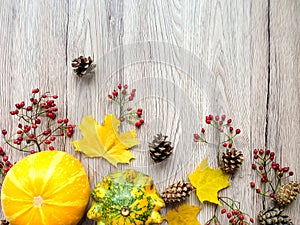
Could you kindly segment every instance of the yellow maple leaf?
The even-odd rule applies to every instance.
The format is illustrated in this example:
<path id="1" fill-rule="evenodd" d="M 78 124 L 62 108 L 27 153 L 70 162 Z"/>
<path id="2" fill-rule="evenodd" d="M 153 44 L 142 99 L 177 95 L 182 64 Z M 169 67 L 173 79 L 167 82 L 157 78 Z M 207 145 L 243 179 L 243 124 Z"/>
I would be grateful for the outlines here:
<path id="1" fill-rule="evenodd" d="M 74 146 L 76 151 L 80 151 L 84 153 L 89 157 L 103 157 L 113 165 L 117 167 L 117 163 L 128 163 L 134 156 L 128 149 L 134 146 L 140 144 L 136 138 L 136 131 L 132 130 L 125 132 L 119 133 L 118 129 L 121 122 L 112 114 L 105 115 L 104 123 L 101 125 L 98 124 L 92 116 L 83 116 L 82 122 L 79 126 L 81 132 L 83 137 L 82 139 L 71 142 Z"/>
<path id="2" fill-rule="evenodd" d="M 189 178 L 191 183 L 196 189 L 196 193 L 198 197 L 198 199 L 202 202 L 206 201 L 220 205 L 222 205 L 221 204 L 218 199 L 218 192 L 223 189 L 229 186 L 230 186 L 229 179 L 230 175 L 224 173 L 220 168 L 216 169 L 212 169 L 208 164 L 208 160 L 206 157 L 198 166 L 193 173 L 188 175 Z"/>
<path id="3" fill-rule="evenodd" d="M 199 221 L 197 220 L 197 216 L 200 211 L 202 208 L 203 207 L 196 206 L 192 206 L 184 204 L 180 206 L 179 205 L 178 211 L 172 210 L 170 210 L 167 214 L 164 219 L 168 221 L 168 225 L 201 225 Z"/>

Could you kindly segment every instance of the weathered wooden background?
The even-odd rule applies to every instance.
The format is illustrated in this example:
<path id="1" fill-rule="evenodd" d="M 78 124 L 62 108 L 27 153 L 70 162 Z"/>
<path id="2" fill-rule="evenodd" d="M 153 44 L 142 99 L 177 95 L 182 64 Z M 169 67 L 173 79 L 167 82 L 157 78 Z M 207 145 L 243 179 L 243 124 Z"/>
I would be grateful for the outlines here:
<path id="1" fill-rule="evenodd" d="M 102 0 L 96 1 L 76 0 L 38 0 L 32 1 L 2 0 L 0 11 L 0 47 L 2 56 L 0 66 L 1 79 L 0 84 L 0 127 L 9 130 L 15 130 L 17 122 L 9 113 L 15 103 L 29 98 L 31 89 L 37 87 L 41 90 L 59 95 L 59 107 L 61 117 L 68 117 L 72 123 L 79 124 L 84 115 L 93 115 L 101 124 L 105 114 L 116 112 L 116 107 L 107 99 L 107 95 L 120 83 L 127 83 L 129 87 L 138 89 L 134 105 L 144 108 L 146 124 L 137 132 L 141 144 L 132 150 L 136 157 L 129 165 L 120 165 L 116 169 L 104 160 L 87 158 L 83 155 L 75 152 L 67 139 L 59 147 L 74 155 L 81 160 L 89 174 L 92 189 L 103 176 L 117 169 L 134 168 L 152 176 L 160 191 L 175 181 L 187 178 L 187 174 L 192 172 L 201 160 L 208 156 L 211 166 L 216 166 L 215 153 L 211 147 L 193 142 L 193 134 L 201 129 L 207 114 L 225 114 L 233 119 L 233 125 L 242 129 L 240 137 L 236 138 L 236 146 L 244 152 L 246 160 L 242 168 L 232 181 L 232 186 L 226 190 L 222 191 L 222 195 L 231 196 L 240 201 L 242 210 L 249 212 L 254 217 L 263 208 L 262 199 L 249 188 L 249 182 L 259 178 L 251 170 L 252 148 L 266 148 L 276 152 L 279 161 L 284 165 L 290 166 L 295 173 L 294 179 L 300 179 L 299 155 L 300 137 L 300 90 L 300 1 L 294 0 L 197 1 L 183 0 Z M 165 162 L 156 164 L 149 158 L 147 144 L 158 131 L 168 135 L 174 146 L 174 154 Z M 96 75 L 91 78 L 79 78 L 72 74 L 71 61 L 80 55 L 93 56 L 97 65 Z M 300 219 L 299 198 L 285 209 L 296 225 Z M 197 217 L 202 224 L 213 215 L 213 207 L 207 204 Z M 194 194 L 187 203 L 200 204 Z M 24 155 L 11 152 L 12 157 L 16 160 Z M 80 138 L 80 133 L 77 129 L 73 140 Z M 225 216 L 221 216 L 224 225 L 228 223 Z M 95 224 L 87 220 L 82 224 Z M 271 205 L 270 201 L 266 201 L 266 206 Z M 130 128 L 125 125 L 123 129 Z"/>

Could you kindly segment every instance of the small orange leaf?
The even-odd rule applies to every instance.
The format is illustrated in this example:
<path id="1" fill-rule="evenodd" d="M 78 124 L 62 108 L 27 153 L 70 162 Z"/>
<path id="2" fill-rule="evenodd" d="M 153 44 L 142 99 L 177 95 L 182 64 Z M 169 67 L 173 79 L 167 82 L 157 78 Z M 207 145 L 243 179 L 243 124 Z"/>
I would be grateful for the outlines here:
<path id="1" fill-rule="evenodd" d="M 206 157 L 198 166 L 193 173 L 188 175 L 189 179 L 192 184 L 196 189 L 196 193 L 200 201 L 202 202 L 206 201 L 220 205 L 222 205 L 221 204 L 218 199 L 218 192 L 223 189 L 231 185 L 228 180 L 229 180 L 230 176 L 230 175 L 224 173 L 220 168 L 216 169 L 212 169 L 208 164 L 208 160 Z"/>
<path id="2" fill-rule="evenodd" d="M 98 124 L 92 116 L 83 116 L 82 122 L 79 126 L 81 132 L 83 137 L 82 139 L 71 142 L 74 146 L 76 151 L 80 151 L 84 153 L 89 157 L 102 157 L 115 166 L 119 163 L 129 163 L 132 158 L 134 158 L 131 152 L 128 151 L 128 149 L 134 146 L 140 144 L 136 138 L 136 131 L 132 130 L 125 132 L 119 133 L 118 129 L 121 122 L 112 114 L 105 115 L 104 123 L 101 125 Z"/>
<path id="3" fill-rule="evenodd" d="M 168 225 L 201 225 L 199 221 L 197 220 L 197 216 L 202 208 L 203 207 L 196 206 L 192 206 L 184 204 L 180 206 L 179 205 L 178 211 L 172 210 L 170 210 L 167 214 L 164 219 L 168 221 Z"/>

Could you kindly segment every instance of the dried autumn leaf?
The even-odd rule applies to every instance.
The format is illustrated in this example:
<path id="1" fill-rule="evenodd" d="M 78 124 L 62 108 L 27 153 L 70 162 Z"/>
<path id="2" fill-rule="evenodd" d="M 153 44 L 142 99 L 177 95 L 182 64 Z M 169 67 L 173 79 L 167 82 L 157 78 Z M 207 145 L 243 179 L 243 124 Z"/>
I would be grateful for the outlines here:
<path id="1" fill-rule="evenodd" d="M 128 163 L 134 157 L 128 149 L 134 146 L 140 144 L 136 138 L 136 130 L 131 130 L 127 132 L 123 132 L 119 133 L 118 130 L 120 122 L 113 114 L 109 114 L 105 116 L 104 123 L 101 125 L 98 124 L 92 116 L 83 116 L 82 122 L 79 126 L 81 132 L 83 137 L 82 139 L 71 142 L 74 146 L 76 151 L 80 151 L 84 153 L 89 157 L 103 157 L 113 165 L 117 167 L 117 163 Z"/>
<path id="2" fill-rule="evenodd" d="M 198 199 L 202 202 L 206 201 L 220 205 L 222 205 L 221 204 L 218 199 L 218 192 L 223 189 L 229 186 L 230 186 L 229 179 L 230 175 L 224 173 L 220 168 L 216 169 L 212 169 L 208 164 L 208 160 L 206 157 L 198 166 L 193 173 L 188 175 L 189 179 L 192 184 L 196 189 L 196 193 L 198 197 Z"/>
<path id="3" fill-rule="evenodd" d="M 178 211 L 172 210 L 169 211 L 165 217 L 165 218 L 168 222 L 168 225 L 201 225 L 199 221 L 197 220 L 197 216 L 200 211 L 202 208 L 203 207 L 196 206 L 192 206 L 184 204 L 178 208 Z"/>

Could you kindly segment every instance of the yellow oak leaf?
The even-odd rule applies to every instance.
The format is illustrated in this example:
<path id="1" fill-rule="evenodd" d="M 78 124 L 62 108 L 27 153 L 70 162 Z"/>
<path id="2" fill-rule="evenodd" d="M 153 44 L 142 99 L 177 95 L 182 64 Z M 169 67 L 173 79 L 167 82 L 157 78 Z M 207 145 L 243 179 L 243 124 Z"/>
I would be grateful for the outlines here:
<path id="1" fill-rule="evenodd" d="M 230 185 L 229 181 L 230 175 L 223 172 L 220 168 L 216 169 L 212 169 L 208 164 L 208 160 L 206 157 L 197 167 L 194 172 L 188 175 L 189 178 L 191 183 L 196 189 L 196 193 L 198 197 L 198 199 L 202 202 L 206 201 L 220 205 L 222 205 L 221 204 L 218 199 L 218 192 L 223 189 L 228 187 Z"/>
<path id="2" fill-rule="evenodd" d="M 164 219 L 168 221 L 168 225 L 201 225 L 199 221 L 197 220 L 197 216 L 200 211 L 202 208 L 203 207 L 196 206 L 192 206 L 184 204 L 180 206 L 179 205 L 178 211 L 172 210 L 170 210 L 167 214 Z"/>
<path id="3" fill-rule="evenodd" d="M 85 153 L 89 157 L 102 157 L 115 166 L 119 163 L 129 163 L 134 156 L 128 149 L 134 146 L 140 144 L 136 138 L 137 135 L 135 130 L 131 130 L 126 132 L 119 133 L 118 129 L 121 122 L 112 114 L 105 115 L 104 123 L 101 125 L 98 124 L 92 116 L 83 116 L 82 122 L 79 126 L 81 132 L 83 137 L 82 139 L 72 142 L 76 150 Z"/>

